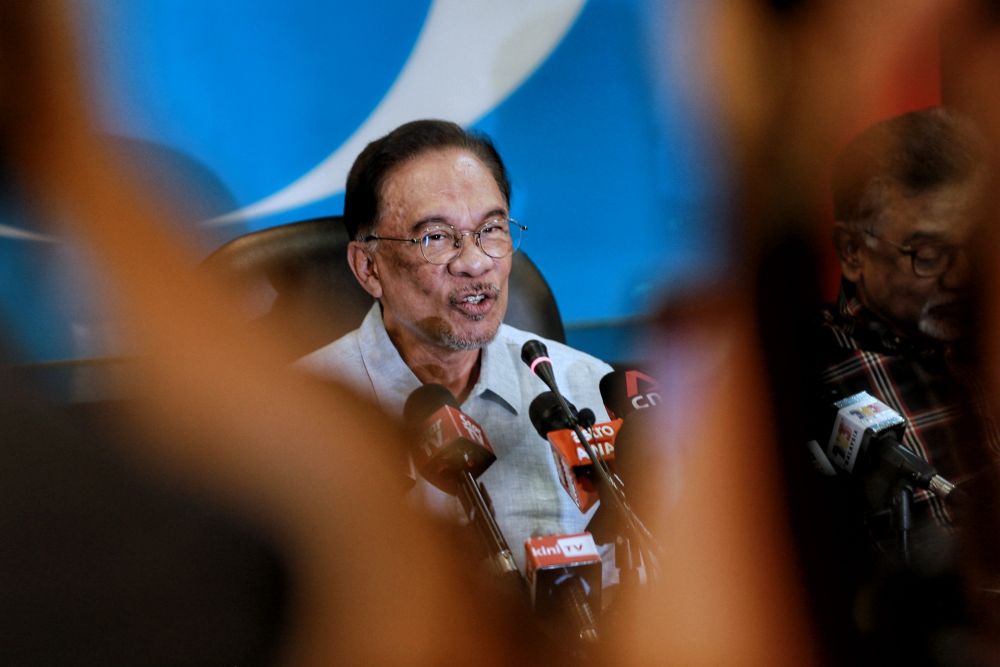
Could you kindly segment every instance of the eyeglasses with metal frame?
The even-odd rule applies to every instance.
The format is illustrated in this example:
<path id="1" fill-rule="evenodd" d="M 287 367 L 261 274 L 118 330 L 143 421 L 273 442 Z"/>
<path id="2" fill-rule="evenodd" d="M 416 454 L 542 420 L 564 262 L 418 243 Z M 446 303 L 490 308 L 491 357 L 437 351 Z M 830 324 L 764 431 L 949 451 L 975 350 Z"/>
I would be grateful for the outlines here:
<path id="1" fill-rule="evenodd" d="M 424 230 L 423 234 L 416 238 L 400 238 L 380 236 L 372 234 L 363 238 L 364 242 L 377 241 L 396 241 L 418 245 L 425 260 L 431 264 L 440 265 L 448 264 L 461 254 L 464 244 L 464 237 L 473 236 L 478 246 L 486 255 L 495 259 L 501 259 L 510 255 L 518 249 L 522 235 L 529 228 L 509 218 L 488 219 L 478 230 L 460 232 L 450 225 L 443 223 L 435 223 Z"/>

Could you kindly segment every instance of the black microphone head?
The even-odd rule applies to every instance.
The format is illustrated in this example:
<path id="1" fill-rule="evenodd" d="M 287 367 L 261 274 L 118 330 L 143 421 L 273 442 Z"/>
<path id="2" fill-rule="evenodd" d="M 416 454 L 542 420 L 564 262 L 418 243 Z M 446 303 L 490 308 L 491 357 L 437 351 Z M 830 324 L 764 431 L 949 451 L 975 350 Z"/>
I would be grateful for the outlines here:
<path id="1" fill-rule="evenodd" d="M 646 409 L 657 406 L 661 401 L 657 379 L 635 369 L 624 371 L 613 371 L 605 375 L 600 381 L 599 388 L 605 406 L 613 418 L 619 418 L 623 419 L 634 411 Z"/>
<path id="2" fill-rule="evenodd" d="M 608 373 L 600 380 L 599 389 L 605 407 L 612 418 L 624 418 L 631 410 L 631 406 L 627 396 L 625 372 L 616 370 Z"/>
<path id="3" fill-rule="evenodd" d="M 534 374 L 542 380 L 548 388 L 554 391 L 558 391 L 552 366 L 545 344 L 535 338 L 524 343 L 521 352 L 521 357 L 525 364 L 529 366 Z"/>
<path id="4" fill-rule="evenodd" d="M 463 427 L 459 430 L 453 422 L 453 415 L 428 423 L 431 416 L 446 405 L 461 413 L 458 402 L 452 393 L 443 385 L 431 383 L 421 386 L 408 397 L 404 407 L 404 418 L 414 435 L 410 450 L 414 468 L 429 482 L 446 493 L 453 495 L 459 494 L 460 477 L 466 472 L 477 478 L 497 459 L 483 433 L 476 438 L 469 429 L 479 428 L 472 419 L 463 415 Z"/>
<path id="5" fill-rule="evenodd" d="M 408 397 L 403 410 L 404 422 L 419 429 L 426 418 L 446 404 L 458 409 L 459 405 L 453 394 L 443 385 L 432 383 L 423 385 L 417 389 Z"/>
<path id="6" fill-rule="evenodd" d="M 538 358 L 548 356 L 547 348 L 542 342 L 536 339 L 532 339 L 524 343 L 521 352 L 521 357 L 524 363 L 530 366 Z"/>
<path id="7" fill-rule="evenodd" d="M 552 391 L 546 391 L 535 397 L 529 406 L 529 418 L 536 430 L 542 438 L 546 438 L 549 432 L 571 428 L 557 397 Z M 579 414 L 574 406 L 569 404 L 571 410 L 575 417 Z"/>

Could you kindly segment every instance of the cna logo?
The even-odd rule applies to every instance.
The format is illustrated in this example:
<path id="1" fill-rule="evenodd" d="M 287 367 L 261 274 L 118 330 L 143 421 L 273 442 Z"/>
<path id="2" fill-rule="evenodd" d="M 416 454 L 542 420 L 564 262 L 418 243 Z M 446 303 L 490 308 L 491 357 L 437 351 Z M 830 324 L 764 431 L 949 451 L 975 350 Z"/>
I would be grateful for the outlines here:
<path id="1" fill-rule="evenodd" d="M 629 397 L 642 393 L 646 393 L 653 390 L 658 389 L 658 382 L 653 378 L 637 370 L 627 370 L 625 374 L 626 392 Z"/>
<path id="2" fill-rule="evenodd" d="M 637 370 L 630 370 L 625 373 L 626 395 L 634 409 L 644 409 L 660 405 L 661 397 L 658 390 L 658 382 L 653 378 Z"/>

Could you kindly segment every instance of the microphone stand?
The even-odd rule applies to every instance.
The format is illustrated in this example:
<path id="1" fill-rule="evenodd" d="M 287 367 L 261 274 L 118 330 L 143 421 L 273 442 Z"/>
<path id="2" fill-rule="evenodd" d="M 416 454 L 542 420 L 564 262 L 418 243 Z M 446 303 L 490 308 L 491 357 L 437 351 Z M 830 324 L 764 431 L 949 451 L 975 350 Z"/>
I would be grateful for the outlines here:
<path id="1" fill-rule="evenodd" d="M 659 560 L 662 550 L 650 532 L 629 505 L 621 484 L 617 483 L 603 458 L 599 457 L 588 439 L 584 436 L 577 417 L 558 388 L 545 345 L 539 340 L 529 340 L 522 346 L 521 357 L 524 362 L 531 370 L 554 394 L 567 422 L 571 427 L 588 456 L 597 475 L 598 489 L 602 502 L 611 506 L 621 520 L 620 524 L 627 527 L 629 537 L 634 539 L 645 564 L 648 580 L 656 580 L 659 575 Z"/>
<path id="2" fill-rule="evenodd" d="M 629 533 L 621 538 L 627 543 L 629 564 L 634 570 L 638 567 L 634 564 L 632 537 L 638 542 L 637 546 L 641 559 L 645 562 L 648 580 L 656 580 L 659 575 L 659 560 L 662 550 L 648 529 L 628 503 L 623 488 L 614 478 L 604 459 L 600 457 L 582 431 L 581 424 L 566 400 L 553 382 L 550 386 L 567 421 L 593 464 L 597 477 L 599 494 L 602 500 L 611 500 L 609 504 L 622 521 L 620 525 L 626 526 Z M 638 579 L 638 574 L 635 570 L 634 579 Z M 616 561 L 618 552 L 616 538 Z"/>
<path id="3" fill-rule="evenodd" d="M 619 566 L 619 583 L 622 593 L 628 594 L 638 588 L 640 580 L 638 563 L 642 560 L 638 548 L 627 535 L 622 534 L 616 537 L 616 563 L 624 563 Z"/>
<path id="4" fill-rule="evenodd" d="M 459 486 L 462 504 L 466 510 L 467 514 L 474 514 L 475 523 L 483 540 L 489 547 L 491 554 L 492 565 L 500 576 L 515 573 L 518 579 L 523 581 L 510 549 L 491 511 L 480 486 L 468 469 L 461 472 Z"/>
<path id="5" fill-rule="evenodd" d="M 907 567 L 910 563 L 910 548 L 909 539 L 912 526 L 912 509 L 913 489 L 911 484 L 907 482 L 901 482 L 893 500 L 893 512 L 897 533 L 897 552 L 902 564 Z"/>
<path id="6" fill-rule="evenodd" d="M 623 596 L 630 595 L 632 591 L 636 590 L 641 581 L 639 571 L 642 560 L 641 551 L 635 541 L 629 537 L 630 531 L 624 528 L 619 513 L 612 508 L 612 503 L 608 502 L 598 508 L 587 529 L 599 543 L 606 543 L 613 542 L 615 546 L 615 562 L 619 570 L 619 584 L 618 595 Z M 615 473 L 614 478 L 621 484 L 620 478 Z"/>

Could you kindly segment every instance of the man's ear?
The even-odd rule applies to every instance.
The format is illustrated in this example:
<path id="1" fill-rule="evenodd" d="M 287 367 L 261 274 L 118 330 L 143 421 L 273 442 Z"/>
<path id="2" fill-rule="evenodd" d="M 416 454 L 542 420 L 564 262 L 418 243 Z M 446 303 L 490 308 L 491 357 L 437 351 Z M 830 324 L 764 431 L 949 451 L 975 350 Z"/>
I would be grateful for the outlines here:
<path id="1" fill-rule="evenodd" d="M 357 241 L 350 241 L 347 248 L 347 257 L 350 268 L 361 286 L 375 299 L 379 299 L 382 295 L 382 287 L 378 273 L 378 269 L 373 256 L 369 251 L 365 244 Z"/>
<path id="2" fill-rule="evenodd" d="M 841 221 L 837 221 L 834 226 L 833 235 L 834 246 L 838 256 L 843 276 L 851 282 L 857 282 L 861 276 L 863 264 L 863 241 L 860 237 L 860 233 L 856 229 Z"/>

